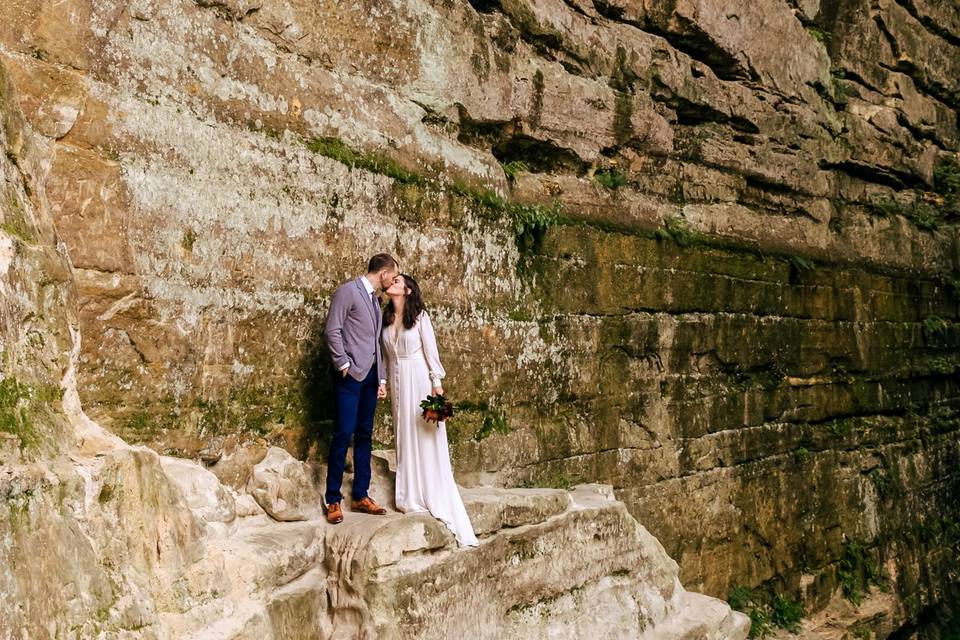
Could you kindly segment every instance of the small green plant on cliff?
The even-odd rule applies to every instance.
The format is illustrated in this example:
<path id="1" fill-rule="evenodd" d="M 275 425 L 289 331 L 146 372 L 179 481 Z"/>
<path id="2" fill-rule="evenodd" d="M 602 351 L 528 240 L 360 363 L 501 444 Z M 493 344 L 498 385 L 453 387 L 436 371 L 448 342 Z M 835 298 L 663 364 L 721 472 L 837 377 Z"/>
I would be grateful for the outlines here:
<path id="1" fill-rule="evenodd" d="M 810 455 L 809 450 L 805 447 L 800 446 L 794 452 L 794 457 L 798 464 L 804 464 L 809 461 Z"/>
<path id="2" fill-rule="evenodd" d="M 891 217 L 902 213 L 904 205 L 891 198 L 880 198 L 869 201 L 866 206 L 869 213 L 877 217 L 884 218 Z"/>
<path id="3" fill-rule="evenodd" d="M 518 322 L 529 322 L 533 320 L 533 316 L 528 310 L 524 309 L 513 309 L 508 313 L 508 317 L 511 321 Z"/>
<path id="4" fill-rule="evenodd" d="M 512 204 L 506 209 L 513 222 L 517 246 L 524 251 L 535 248 L 543 237 L 549 227 L 558 223 L 561 219 L 561 208 L 559 202 L 554 202 L 553 206 L 548 206 L 540 204 Z"/>
<path id="5" fill-rule="evenodd" d="M 0 230 L 2 230 L 14 238 L 25 244 L 30 244 L 33 240 L 33 236 L 27 222 L 25 213 L 18 200 L 13 196 L 11 196 L 8 205 L 8 210 L 5 214 L 5 219 L 0 225 Z"/>
<path id="6" fill-rule="evenodd" d="M 845 438 L 853 433 L 856 427 L 856 424 L 854 420 L 849 418 L 836 418 L 825 423 L 825 427 L 832 436 L 839 438 Z"/>
<path id="7" fill-rule="evenodd" d="M 848 538 L 844 544 L 838 566 L 837 575 L 844 597 L 856 606 L 862 602 L 865 590 L 871 585 L 879 585 L 880 573 L 869 549 L 859 540 Z"/>
<path id="8" fill-rule="evenodd" d="M 523 161 L 513 161 L 503 164 L 503 169 L 506 176 L 511 182 L 515 180 L 517 175 L 524 172 L 529 172 L 529 166 Z"/>
<path id="9" fill-rule="evenodd" d="M 8 514 L 9 522 L 13 525 L 14 529 L 22 527 L 29 523 L 31 502 L 34 496 L 34 491 L 30 489 L 26 489 L 22 491 L 5 497 L 5 503 L 8 509 Z"/>
<path id="10" fill-rule="evenodd" d="M 830 219 L 828 223 L 828 229 L 833 233 L 841 234 L 847 223 L 841 211 L 837 211 Z"/>
<path id="11" fill-rule="evenodd" d="M 151 414 L 147 411 L 141 410 L 137 410 L 128 415 L 125 421 L 126 428 L 141 434 L 145 432 L 151 426 Z"/>
<path id="12" fill-rule="evenodd" d="M 792 268 L 799 272 L 809 271 L 815 269 L 815 264 L 813 261 L 801 256 L 791 255 L 788 260 Z"/>
<path id="13" fill-rule="evenodd" d="M 771 607 L 771 622 L 776 626 L 787 630 L 793 633 L 798 633 L 800 623 L 804 615 L 804 609 L 801 603 L 792 601 L 785 598 L 778 594 L 774 598 Z"/>
<path id="14" fill-rule="evenodd" d="M 826 31 L 814 26 L 807 26 L 806 28 L 808 32 L 814 39 L 821 43 L 825 44 L 829 43 L 832 34 L 830 32 Z"/>
<path id="15" fill-rule="evenodd" d="M 479 442 L 495 433 L 507 434 L 511 431 L 504 415 L 502 412 L 490 410 L 484 416 L 482 420 L 481 425 L 474 434 L 474 440 Z"/>
<path id="16" fill-rule="evenodd" d="M 0 380 L 0 417 L 0 430 L 16 434 L 15 428 L 24 420 L 24 407 L 20 404 L 29 398 L 29 387 L 22 384 L 13 377 Z"/>
<path id="17" fill-rule="evenodd" d="M 960 162 L 957 158 L 951 157 L 947 157 L 938 162 L 934 170 L 934 188 L 936 192 L 945 195 L 955 194 L 960 196 Z"/>
<path id="18" fill-rule="evenodd" d="M 925 336 L 929 339 L 933 339 L 943 337 L 947 332 L 950 326 L 950 322 L 936 315 L 932 315 L 924 318 L 923 325 L 923 329 Z"/>
<path id="19" fill-rule="evenodd" d="M 772 632 L 771 622 L 768 616 L 768 607 L 759 599 L 755 597 L 753 590 L 740 586 L 733 589 L 728 596 L 728 603 L 732 609 L 742 612 L 749 616 L 751 623 L 749 638 L 764 638 Z"/>
<path id="20" fill-rule="evenodd" d="M 733 589 L 728 596 L 728 604 L 734 609 L 748 615 L 751 620 L 750 638 L 764 638 L 773 631 L 773 627 L 778 627 L 796 633 L 804 616 L 804 609 L 801 603 L 789 600 L 780 594 L 775 594 L 771 597 L 761 589 L 759 592 L 743 586 Z"/>
<path id="21" fill-rule="evenodd" d="M 884 466 L 875 468 L 869 472 L 868 476 L 873 483 L 879 497 L 883 502 L 891 499 L 900 493 L 899 488 L 893 478 L 892 473 L 888 467 Z"/>
<path id="22" fill-rule="evenodd" d="M 846 104 L 850 98 L 858 95 L 858 91 L 855 84 L 851 81 L 847 81 L 845 70 L 836 68 L 831 71 L 831 83 L 833 87 L 834 100 L 836 104 Z"/>
<path id="23" fill-rule="evenodd" d="M 917 200 L 908 210 L 906 216 L 915 226 L 921 229 L 932 231 L 938 229 L 941 221 L 934 209 L 928 204 Z"/>
<path id="24" fill-rule="evenodd" d="M 740 611 L 745 611 L 750 604 L 752 604 L 752 590 L 746 587 L 736 587 L 729 593 L 727 601 L 731 608 Z"/>
<path id="25" fill-rule="evenodd" d="M 627 184 L 626 176 L 616 168 L 611 167 L 597 171 L 594 175 L 594 179 L 602 186 L 611 190 L 615 190 Z"/>
<path id="26" fill-rule="evenodd" d="M 931 359 L 928 362 L 930 371 L 937 374 L 946 375 L 952 374 L 957 367 L 957 363 L 944 356 L 939 356 Z"/>
<path id="27" fill-rule="evenodd" d="M 7 223 L 0 223 L 0 229 L 8 235 L 24 244 L 30 244 L 30 239 L 24 231 L 19 225 Z"/>
<path id="28" fill-rule="evenodd" d="M 943 207 L 945 215 L 953 218 L 960 216 L 960 161 L 954 157 L 947 157 L 940 161 L 934 169 L 934 191 L 942 196 L 944 200 Z"/>
<path id="29" fill-rule="evenodd" d="M 311 152 L 326 156 L 348 166 L 363 169 L 388 176 L 403 184 L 426 184 L 427 180 L 424 176 L 403 167 L 396 161 L 383 155 L 358 151 L 351 148 L 338 138 L 330 137 L 320 137 L 305 142 L 306 146 Z"/>
<path id="30" fill-rule="evenodd" d="M 18 437 L 21 447 L 26 448 L 39 444 L 40 436 L 34 423 L 35 414 L 45 405 L 61 398 L 62 394 L 59 388 L 51 386 L 34 386 L 21 382 L 12 376 L 0 380 L 0 430 Z"/>
<path id="31" fill-rule="evenodd" d="M 946 433 L 952 431 L 960 429 L 960 411 L 945 405 L 939 404 L 933 404 L 928 407 L 928 418 L 931 431 L 936 434 Z"/>
<path id="32" fill-rule="evenodd" d="M 551 488 L 569 490 L 576 484 L 576 480 L 564 473 L 559 471 L 555 471 L 545 475 L 541 475 L 521 483 L 518 487 L 525 488 Z"/>
<path id="33" fill-rule="evenodd" d="M 878 217 L 885 218 L 899 215 L 913 223 L 917 228 L 925 230 L 935 230 L 939 227 L 941 220 L 936 209 L 921 196 L 917 194 L 912 201 L 904 202 L 891 198 L 876 199 L 867 203 L 866 207 L 869 213 Z"/>
<path id="34" fill-rule="evenodd" d="M 403 184 L 410 184 L 441 191 L 448 191 L 471 201 L 491 212 L 505 216 L 511 220 L 515 229 L 517 243 L 521 250 L 527 250 L 535 246 L 549 226 L 560 223 L 561 217 L 560 202 L 555 200 L 552 204 L 510 202 L 491 189 L 476 187 L 457 177 L 449 183 L 443 183 L 436 179 L 431 179 L 405 168 L 395 161 L 382 155 L 354 150 L 338 138 L 324 137 L 303 142 L 310 151 L 328 157 L 348 166 L 355 167 L 390 177 Z M 526 168 L 524 162 L 509 163 L 504 169 L 508 176 Z"/>
<path id="35" fill-rule="evenodd" d="M 686 246 L 694 242 L 698 237 L 696 233 L 688 227 L 686 222 L 681 216 L 676 216 L 665 219 L 664 226 L 656 230 L 655 235 L 659 240 L 672 241 L 681 246 Z"/>

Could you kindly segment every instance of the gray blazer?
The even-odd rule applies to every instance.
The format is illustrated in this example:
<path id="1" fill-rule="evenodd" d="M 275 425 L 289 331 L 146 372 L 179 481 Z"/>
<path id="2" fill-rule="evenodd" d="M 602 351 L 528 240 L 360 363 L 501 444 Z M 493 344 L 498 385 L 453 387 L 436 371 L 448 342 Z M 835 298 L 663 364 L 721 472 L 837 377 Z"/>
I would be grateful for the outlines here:
<path id="1" fill-rule="evenodd" d="M 361 280 L 361 277 L 343 284 L 334 292 L 325 325 L 325 332 L 328 346 L 334 366 L 339 369 L 348 362 L 350 363 L 348 374 L 358 381 L 364 381 L 372 366 L 376 365 L 378 374 L 378 382 L 386 377 L 381 353 L 380 338 L 382 315 L 379 305 L 375 307 Z"/>

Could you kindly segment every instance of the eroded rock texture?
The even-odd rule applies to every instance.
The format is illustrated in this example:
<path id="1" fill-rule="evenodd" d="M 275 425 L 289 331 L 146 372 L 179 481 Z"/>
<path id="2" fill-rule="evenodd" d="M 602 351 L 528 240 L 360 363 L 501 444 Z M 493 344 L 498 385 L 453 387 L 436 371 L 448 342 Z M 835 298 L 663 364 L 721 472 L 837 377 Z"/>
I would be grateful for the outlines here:
<path id="1" fill-rule="evenodd" d="M 3 357 L 0 400 L 0 639 L 91 638 L 282 640 L 325 638 L 567 637 L 589 639 L 602 632 L 617 637 L 745 639 L 750 620 L 719 600 L 682 589 L 677 564 L 614 496 L 610 485 L 584 484 L 571 492 L 555 489 L 474 489 L 466 501 L 484 539 L 478 548 L 458 550 L 451 531 L 428 514 L 373 516 L 353 512 L 336 528 L 321 517 L 311 469 L 280 448 L 269 448 L 257 463 L 237 451 L 217 459 L 218 472 L 236 483 L 242 475 L 218 467 L 249 470 L 248 493 L 241 493 L 197 462 L 162 455 L 144 446 L 133 447 L 103 429 L 82 411 L 75 372 L 81 351 L 70 260 L 56 240 L 43 180 L 55 150 L 23 120 L 15 90 L 4 74 L 0 78 L 0 168 L 4 175 L 0 230 L 0 295 Z M 384 504 L 392 498 L 394 480 L 388 453 L 378 453 L 373 489 Z"/>
<path id="2" fill-rule="evenodd" d="M 5 188 L 48 205 L 53 225 L 25 233 L 57 233 L 74 268 L 79 392 L 90 415 L 123 437 L 165 453 L 202 458 L 223 483 L 242 488 L 269 445 L 280 445 L 302 458 L 321 455 L 329 421 L 328 374 L 318 330 L 332 289 L 379 249 L 392 251 L 424 287 L 438 327 L 451 395 L 465 402 L 452 436 L 457 472 L 467 484 L 606 482 L 678 561 L 683 582 L 722 598 L 735 586 L 762 586 L 818 610 L 839 591 L 851 548 L 865 548 L 896 594 L 882 628 L 895 628 L 934 606 L 956 585 L 958 466 L 958 136 L 960 16 L 955 3 L 921 0 L 753 1 L 551 0 L 320 2 L 293 0 L 23 0 L 6 9 L 0 28 L 0 60 L 45 158 L 32 169 L 32 193 L 8 179 Z M 63 275 L 30 299 L 55 306 Z M 383 419 L 377 438 L 389 447 L 391 426 Z M 70 345 L 63 320 L 51 335 Z M 19 308 L 32 323 L 54 320 Z"/>

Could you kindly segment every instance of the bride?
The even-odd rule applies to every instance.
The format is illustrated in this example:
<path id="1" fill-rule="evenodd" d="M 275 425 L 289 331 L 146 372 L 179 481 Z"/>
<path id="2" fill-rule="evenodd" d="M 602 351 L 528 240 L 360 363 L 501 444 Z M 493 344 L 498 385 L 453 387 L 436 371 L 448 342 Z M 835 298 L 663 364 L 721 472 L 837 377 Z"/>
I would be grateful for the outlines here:
<path id="1" fill-rule="evenodd" d="M 419 286 L 410 275 L 400 274 L 385 291 L 390 300 L 384 312 L 382 339 L 386 361 L 396 442 L 397 466 L 395 495 L 397 508 L 403 512 L 428 511 L 447 525 L 461 546 L 479 545 L 453 477 L 444 422 L 432 423 L 423 419 L 419 403 L 431 392 L 435 395 L 443 393 L 441 381 L 445 373 L 440 361 L 435 335 L 430 319 L 424 308 Z"/>

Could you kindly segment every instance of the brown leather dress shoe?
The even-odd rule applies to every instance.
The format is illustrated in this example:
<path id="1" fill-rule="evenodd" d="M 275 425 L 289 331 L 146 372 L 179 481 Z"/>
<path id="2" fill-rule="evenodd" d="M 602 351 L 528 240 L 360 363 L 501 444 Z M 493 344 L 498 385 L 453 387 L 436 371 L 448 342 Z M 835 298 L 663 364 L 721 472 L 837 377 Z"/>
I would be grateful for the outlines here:
<path id="1" fill-rule="evenodd" d="M 327 504 L 327 512 L 326 517 L 328 522 L 332 524 L 336 524 L 343 521 L 343 514 L 339 502 L 335 503 Z"/>
<path id="2" fill-rule="evenodd" d="M 351 502 L 351 510 L 377 515 L 381 515 L 386 514 L 386 509 L 379 505 L 368 496 L 360 500 Z"/>

